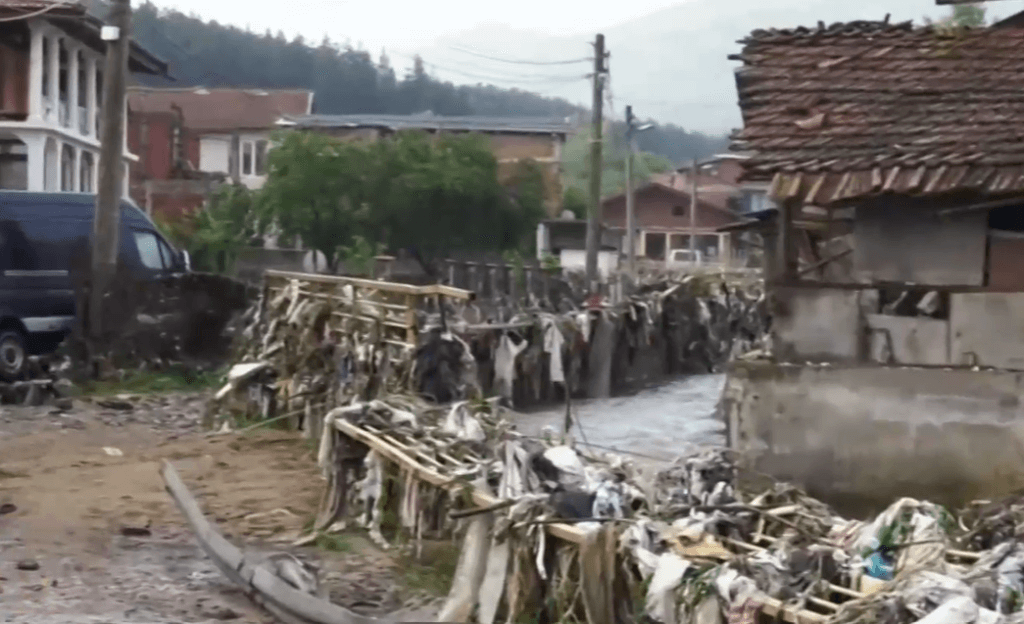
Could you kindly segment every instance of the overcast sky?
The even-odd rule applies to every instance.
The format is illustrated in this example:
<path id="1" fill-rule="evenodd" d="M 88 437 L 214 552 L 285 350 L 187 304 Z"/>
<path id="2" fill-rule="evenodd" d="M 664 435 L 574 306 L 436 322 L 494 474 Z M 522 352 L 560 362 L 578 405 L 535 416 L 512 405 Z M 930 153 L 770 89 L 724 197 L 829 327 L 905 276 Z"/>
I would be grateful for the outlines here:
<path id="1" fill-rule="evenodd" d="M 681 3 L 677 0 L 519 0 L 513 2 L 490 2 L 486 0 L 375 0 L 289 0 L 285 2 L 254 2 L 250 0 L 154 0 L 158 6 L 177 9 L 185 13 L 196 13 L 206 19 L 250 28 L 257 32 L 282 30 L 290 38 L 300 32 L 305 38 L 319 40 L 327 33 L 334 41 L 349 41 L 375 53 L 382 49 L 409 50 L 431 43 L 436 37 L 487 23 L 498 23 L 516 27 L 562 34 L 587 33 L 589 39 L 595 30 Z"/>

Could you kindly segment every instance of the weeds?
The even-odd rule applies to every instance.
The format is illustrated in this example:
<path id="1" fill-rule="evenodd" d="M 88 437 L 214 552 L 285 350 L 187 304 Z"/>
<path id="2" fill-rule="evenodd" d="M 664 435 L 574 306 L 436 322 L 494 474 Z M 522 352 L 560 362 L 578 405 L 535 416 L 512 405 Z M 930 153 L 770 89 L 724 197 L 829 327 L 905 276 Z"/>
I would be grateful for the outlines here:
<path id="1" fill-rule="evenodd" d="M 131 394 L 149 394 L 169 392 L 200 391 L 219 386 L 223 379 L 224 374 L 222 370 L 208 371 L 193 371 L 182 368 L 156 372 L 148 371 L 126 371 L 120 380 L 88 381 L 81 386 L 81 393 L 90 395 Z"/>

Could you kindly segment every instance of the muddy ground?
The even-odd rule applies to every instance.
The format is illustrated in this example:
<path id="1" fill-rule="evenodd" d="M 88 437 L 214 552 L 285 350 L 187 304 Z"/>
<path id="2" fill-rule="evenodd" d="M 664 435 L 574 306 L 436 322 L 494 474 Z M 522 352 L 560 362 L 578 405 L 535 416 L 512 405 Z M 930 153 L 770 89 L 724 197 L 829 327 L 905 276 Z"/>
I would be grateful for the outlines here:
<path id="1" fill-rule="evenodd" d="M 292 433 L 263 430 L 245 434 L 206 435 L 198 430 L 206 397 L 200 394 L 168 394 L 139 397 L 82 398 L 61 407 L 0 407 L 0 622 L 47 624 L 126 623 L 273 622 L 220 574 L 198 547 L 157 472 L 163 459 L 171 459 L 207 514 L 235 545 L 262 552 L 288 551 L 320 565 L 333 601 L 363 613 L 410 621 L 432 620 L 457 553 L 448 546 L 433 548 L 422 562 L 413 562 L 400 553 L 383 553 L 357 533 L 322 539 L 316 547 L 297 549 L 289 545 L 308 528 L 324 484 L 313 458 L 311 444 Z"/>

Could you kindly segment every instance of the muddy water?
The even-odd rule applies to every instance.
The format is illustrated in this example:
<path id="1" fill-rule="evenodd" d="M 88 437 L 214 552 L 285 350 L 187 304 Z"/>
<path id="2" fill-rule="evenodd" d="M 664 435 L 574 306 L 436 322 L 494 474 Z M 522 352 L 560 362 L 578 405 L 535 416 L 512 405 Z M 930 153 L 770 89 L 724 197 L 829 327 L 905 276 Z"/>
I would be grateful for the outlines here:
<path id="1" fill-rule="evenodd" d="M 697 447 L 709 445 L 725 445 L 724 425 L 714 414 L 725 380 L 725 375 L 697 375 L 680 379 L 627 396 L 596 400 L 574 401 L 572 408 L 582 428 L 582 437 L 578 428 L 574 425 L 573 434 L 580 442 L 584 436 L 587 442 L 636 454 L 639 458 L 663 461 L 671 461 Z M 518 421 L 518 429 L 528 435 L 538 435 L 544 427 L 550 425 L 560 431 L 564 420 L 564 406 L 521 415 Z"/>

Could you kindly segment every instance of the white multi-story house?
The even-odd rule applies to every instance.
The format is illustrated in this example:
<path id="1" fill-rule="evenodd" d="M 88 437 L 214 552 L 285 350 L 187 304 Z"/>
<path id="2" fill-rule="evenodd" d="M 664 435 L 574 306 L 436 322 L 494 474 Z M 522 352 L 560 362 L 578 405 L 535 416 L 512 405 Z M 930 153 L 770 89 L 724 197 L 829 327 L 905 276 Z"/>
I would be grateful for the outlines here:
<path id="1" fill-rule="evenodd" d="M 103 106 L 103 69 L 107 43 L 101 37 L 102 21 L 88 14 L 81 4 L 48 0 L 15 0 L 0 3 L 0 16 L 4 21 L 0 30 L 0 189 L 95 192 L 100 148 L 100 116 Z M 166 75 L 167 65 L 132 42 L 129 58 L 129 72 Z M 125 140 L 125 190 L 128 185 L 128 162 L 136 158 L 128 152 Z"/>

